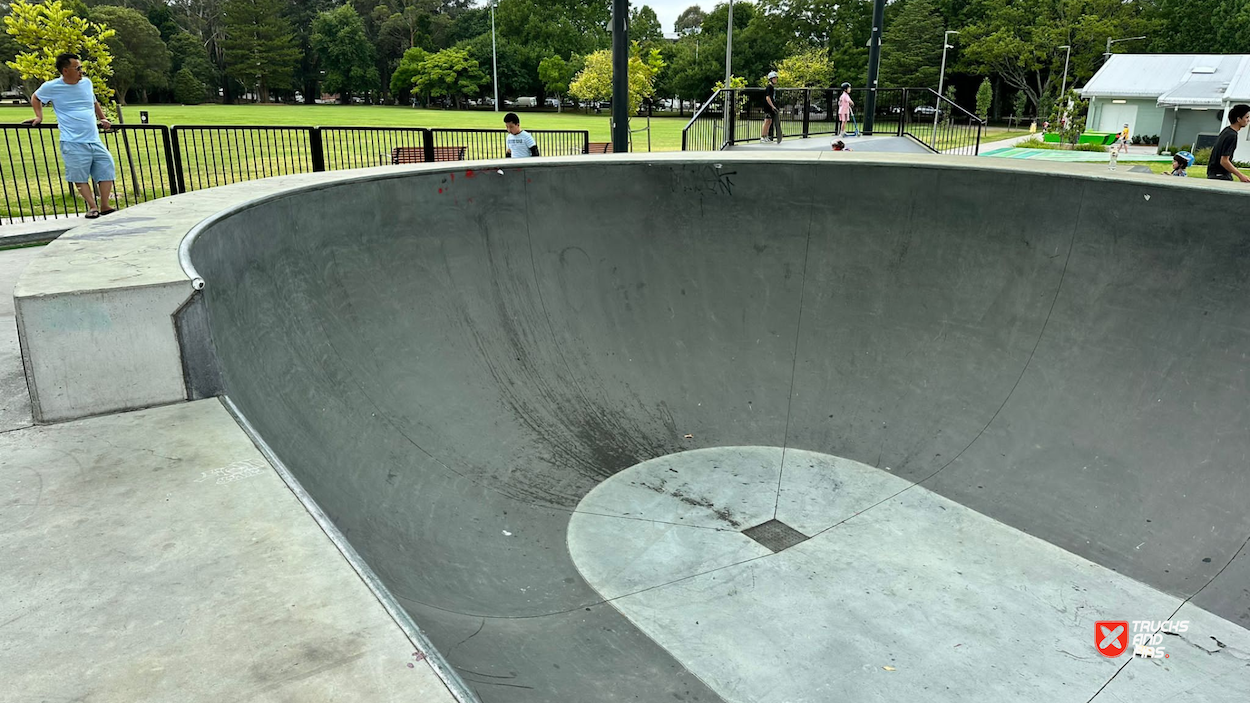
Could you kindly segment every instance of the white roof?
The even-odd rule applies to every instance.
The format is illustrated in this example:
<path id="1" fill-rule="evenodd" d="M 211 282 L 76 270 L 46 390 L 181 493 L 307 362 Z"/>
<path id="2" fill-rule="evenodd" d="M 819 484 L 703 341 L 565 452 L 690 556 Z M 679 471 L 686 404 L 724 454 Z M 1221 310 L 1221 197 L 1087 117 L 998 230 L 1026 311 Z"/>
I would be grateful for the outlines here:
<path id="1" fill-rule="evenodd" d="M 1110 58 L 1081 91 L 1082 97 L 1111 97 L 1157 99 L 1160 105 L 1175 106 L 1209 106 L 1221 104 L 1226 87 L 1241 82 L 1250 90 L 1250 55 L 1176 54 L 1116 54 Z M 1189 83 L 1205 83 L 1200 86 L 1185 86 Z M 1166 94 L 1170 102 L 1162 101 Z"/>
<path id="2" fill-rule="evenodd" d="M 1225 91 L 1223 98 L 1225 102 L 1250 103 L 1250 61 L 1248 61 L 1243 69 L 1238 75 L 1234 76 L 1232 81 Z"/>

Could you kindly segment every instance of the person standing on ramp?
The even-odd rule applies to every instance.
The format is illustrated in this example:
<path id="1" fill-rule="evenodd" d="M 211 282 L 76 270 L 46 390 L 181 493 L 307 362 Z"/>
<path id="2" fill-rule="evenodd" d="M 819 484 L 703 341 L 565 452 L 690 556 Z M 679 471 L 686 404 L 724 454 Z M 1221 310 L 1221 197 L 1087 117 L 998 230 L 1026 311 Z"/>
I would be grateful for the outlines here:
<path id="1" fill-rule="evenodd" d="M 764 93 L 764 110 L 765 114 L 760 142 L 769 143 L 773 141 L 771 133 L 775 123 L 778 136 L 777 141 L 781 141 L 781 130 L 779 122 L 779 110 L 777 105 L 776 88 L 779 74 L 775 71 L 770 71 L 767 77 L 767 83 Z"/>
<path id="2" fill-rule="evenodd" d="M 847 126 L 851 120 L 854 103 L 850 96 L 851 84 L 844 82 L 841 86 L 841 92 L 838 98 L 838 109 L 839 129 L 838 136 L 846 136 Z"/>
<path id="3" fill-rule="evenodd" d="M 101 141 L 97 121 L 107 130 L 112 127 L 94 94 L 91 80 L 84 75 L 80 57 L 71 53 L 62 53 L 55 58 L 55 67 L 61 76 L 43 83 L 34 93 L 30 101 L 35 117 L 25 123 L 35 127 L 43 122 L 43 105 L 51 105 L 57 116 L 62 155 L 65 165 L 65 179 L 76 186 L 89 208 L 85 216 L 89 220 L 114 212 L 110 200 L 115 178 L 115 167 L 112 157 Z M 100 199 L 99 208 L 91 186 L 92 179 L 99 189 Z"/>

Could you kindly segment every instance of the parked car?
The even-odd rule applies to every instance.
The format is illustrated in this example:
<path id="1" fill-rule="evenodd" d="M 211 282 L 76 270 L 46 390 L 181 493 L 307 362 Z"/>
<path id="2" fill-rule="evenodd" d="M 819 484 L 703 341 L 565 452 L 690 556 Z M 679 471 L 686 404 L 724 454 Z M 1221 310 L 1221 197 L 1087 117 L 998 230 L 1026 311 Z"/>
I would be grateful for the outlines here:
<path id="1" fill-rule="evenodd" d="M 547 97 L 544 102 L 547 107 L 555 108 L 559 107 L 559 100 L 553 97 Z"/>
<path id="2" fill-rule="evenodd" d="M 929 105 L 919 105 L 913 110 L 914 114 L 930 117 L 936 116 L 940 117 L 943 113 L 939 109 Z"/>
<path id="3" fill-rule="evenodd" d="M 537 97 L 521 97 L 517 99 L 516 104 L 519 107 L 538 107 L 538 101 Z"/>

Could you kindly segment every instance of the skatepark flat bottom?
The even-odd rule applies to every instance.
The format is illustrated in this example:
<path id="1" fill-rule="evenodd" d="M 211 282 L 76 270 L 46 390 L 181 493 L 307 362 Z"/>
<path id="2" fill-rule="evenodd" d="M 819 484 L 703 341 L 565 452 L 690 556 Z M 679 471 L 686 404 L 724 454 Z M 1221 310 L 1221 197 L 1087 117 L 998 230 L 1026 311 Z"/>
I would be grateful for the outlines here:
<path id="1" fill-rule="evenodd" d="M 227 214 L 200 233 L 189 253 L 201 276 L 225 392 L 481 701 L 827 701 L 839 694 L 853 700 L 1138 700 L 1147 688 L 1230 702 L 1250 687 L 1250 555 L 1250 471 L 1250 248 L 1239 224 L 1250 214 L 1250 196 L 1219 184 L 1178 184 L 1146 177 L 1032 173 L 996 160 L 815 158 L 726 153 L 686 159 L 593 159 L 502 168 L 401 172 L 288 193 Z M 1193 636 L 1169 643 L 1167 659 L 1103 658 L 1093 637 L 1096 621 L 1191 619 Z M 808 539 L 761 544 L 742 532 L 773 519 Z"/>

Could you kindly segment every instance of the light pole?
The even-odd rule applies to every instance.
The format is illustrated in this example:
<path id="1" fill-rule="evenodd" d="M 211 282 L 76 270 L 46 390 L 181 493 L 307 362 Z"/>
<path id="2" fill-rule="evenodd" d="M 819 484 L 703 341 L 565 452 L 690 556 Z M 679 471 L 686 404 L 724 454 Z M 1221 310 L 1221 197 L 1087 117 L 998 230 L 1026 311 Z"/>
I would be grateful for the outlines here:
<path id="1" fill-rule="evenodd" d="M 1122 42 L 1147 39 L 1146 35 L 1145 36 L 1132 37 L 1116 39 L 1108 38 L 1104 55 L 1107 60 L 1112 56 L 1111 48 L 1113 44 Z"/>
<path id="2" fill-rule="evenodd" d="M 933 145 L 936 149 L 938 117 L 940 113 L 942 91 L 944 87 L 944 77 L 947 55 L 947 50 L 954 47 L 949 44 L 949 37 L 954 34 L 959 34 L 958 30 L 947 30 L 944 35 L 943 42 L 943 48 L 938 91 L 938 97 L 935 106 L 933 129 L 931 136 Z"/>
<path id="3" fill-rule="evenodd" d="M 492 54 L 492 68 L 494 88 L 494 111 L 498 112 L 500 108 L 499 103 L 498 78 L 496 42 L 495 23 L 495 10 L 498 0 L 491 0 L 490 4 L 491 14 Z"/>
<path id="4" fill-rule="evenodd" d="M 728 1 L 728 20 L 727 27 L 724 90 L 729 92 L 732 88 L 732 45 L 733 23 L 733 0 Z M 732 143 L 735 135 L 729 133 L 730 123 L 730 111 L 735 108 L 730 104 L 736 102 L 736 94 L 727 92 L 722 98 L 724 104 L 723 127 L 724 144 Z M 734 100 L 728 99 L 732 96 Z"/>
<path id="5" fill-rule="evenodd" d="M 1060 49 L 1066 49 L 1067 51 L 1064 68 L 1061 92 L 1061 96 L 1066 96 L 1066 84 L 1068 73 L 1071 49 L 1070 45 L 1059 46 Z"/>

